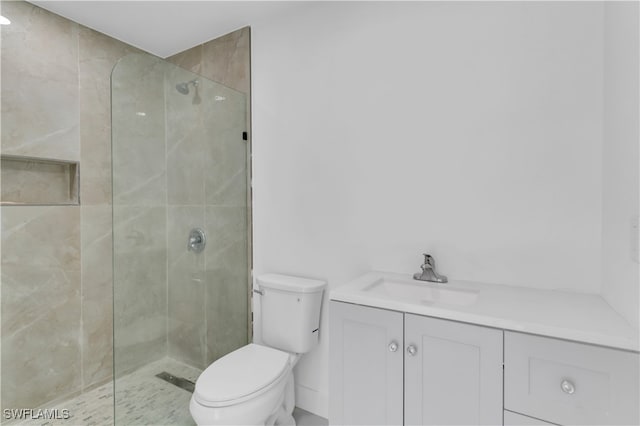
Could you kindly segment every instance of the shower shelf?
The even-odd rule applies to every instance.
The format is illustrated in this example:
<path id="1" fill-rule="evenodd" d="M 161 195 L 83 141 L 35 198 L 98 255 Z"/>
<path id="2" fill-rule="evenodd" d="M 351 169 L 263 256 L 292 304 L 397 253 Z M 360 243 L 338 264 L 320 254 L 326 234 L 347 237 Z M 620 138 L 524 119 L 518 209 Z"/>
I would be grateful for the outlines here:
<path id="1" fill-rule="evenodd" d="M 79 162 L 53 159 L 8 155 L 0 155 L 0 172 L 1 184 L 0 205 L 4 206 L 49 205 L 80 205 L 79 190 Z"/>

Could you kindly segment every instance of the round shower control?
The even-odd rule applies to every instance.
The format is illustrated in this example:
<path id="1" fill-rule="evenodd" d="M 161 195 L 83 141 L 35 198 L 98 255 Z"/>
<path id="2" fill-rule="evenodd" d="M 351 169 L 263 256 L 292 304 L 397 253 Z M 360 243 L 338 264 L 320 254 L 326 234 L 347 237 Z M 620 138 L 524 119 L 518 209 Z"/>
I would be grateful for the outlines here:
<path id="1" fill-rule="evenodd" d="M 575 393 L 575 386 L 571 381 L 567 380 L 563 380 L 561 383 L 561 388 L 563 392 L 570 395 Z"/>
<path id="2" fill-rule="evenodd" d="M 188 240 L 187 249 L 196 253 L 200 253 L 204 250 L 206 243 L 206 239 L 205 232 L 199 228 L 195 228 L 190 231 Z"/>

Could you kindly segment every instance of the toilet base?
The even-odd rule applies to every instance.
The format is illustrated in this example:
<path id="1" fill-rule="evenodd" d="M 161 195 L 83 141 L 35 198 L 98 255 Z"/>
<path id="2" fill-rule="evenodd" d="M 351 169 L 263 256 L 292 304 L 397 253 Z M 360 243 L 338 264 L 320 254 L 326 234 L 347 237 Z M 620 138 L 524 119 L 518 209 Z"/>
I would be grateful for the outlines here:
<path id="1" fill-rule="evenodd" d="M 283 400 L 278 410 L 268 418 L 264 425 L 271 426 L 271 425 L 278 426 L 297 426 L 292 414 L 295 406 L 295 398 L 293 374 L 290 374 L 285 388 Z"/>

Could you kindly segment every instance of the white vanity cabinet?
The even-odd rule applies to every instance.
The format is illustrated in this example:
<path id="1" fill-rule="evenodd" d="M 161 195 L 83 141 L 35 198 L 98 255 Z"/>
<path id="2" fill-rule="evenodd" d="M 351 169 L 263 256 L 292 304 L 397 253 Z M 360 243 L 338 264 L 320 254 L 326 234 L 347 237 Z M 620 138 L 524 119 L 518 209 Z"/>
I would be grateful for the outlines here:
<path id="1" fill-rule="evenodd" d="M 352 424 L 435 425 L 640 425 L 640 345 L 638 331 L 632 327 L 599 296 L 451 280 L 447 285 L 418 282 L 405 275 L 373 271 L 331 291 L 330 324 L 330 423 L 336 425 Z"/>
<path id="2" fill-rule="evenodd" d="M 334 425 L 414 424 L 435 425 L 461 424 L 488 425 L 502 425 L 502 350 L 503 334 L 501 330 L 427 317 L 332 301 L 330 308 L 330 423 Z"/>

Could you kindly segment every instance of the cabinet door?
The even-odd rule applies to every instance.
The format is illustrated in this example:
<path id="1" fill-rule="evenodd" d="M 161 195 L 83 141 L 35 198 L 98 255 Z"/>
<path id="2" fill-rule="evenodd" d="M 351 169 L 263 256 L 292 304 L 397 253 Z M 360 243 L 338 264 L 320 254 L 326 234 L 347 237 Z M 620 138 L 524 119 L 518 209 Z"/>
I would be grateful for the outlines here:
<path id="1" fill-rule="evenodd" d="M 405 314 L 405 425 L 501 425 L 503 412 L 502 401 L 503 366 L 503 331 L 495 329 L 438 319 Z"/>
<path id="2" fill-rule="evenodd" d="M 403 421 L 403 313 L 332 301 L 330 305 L 330 369 L 329 417 L 331 425 L 401 425 Z"/>

